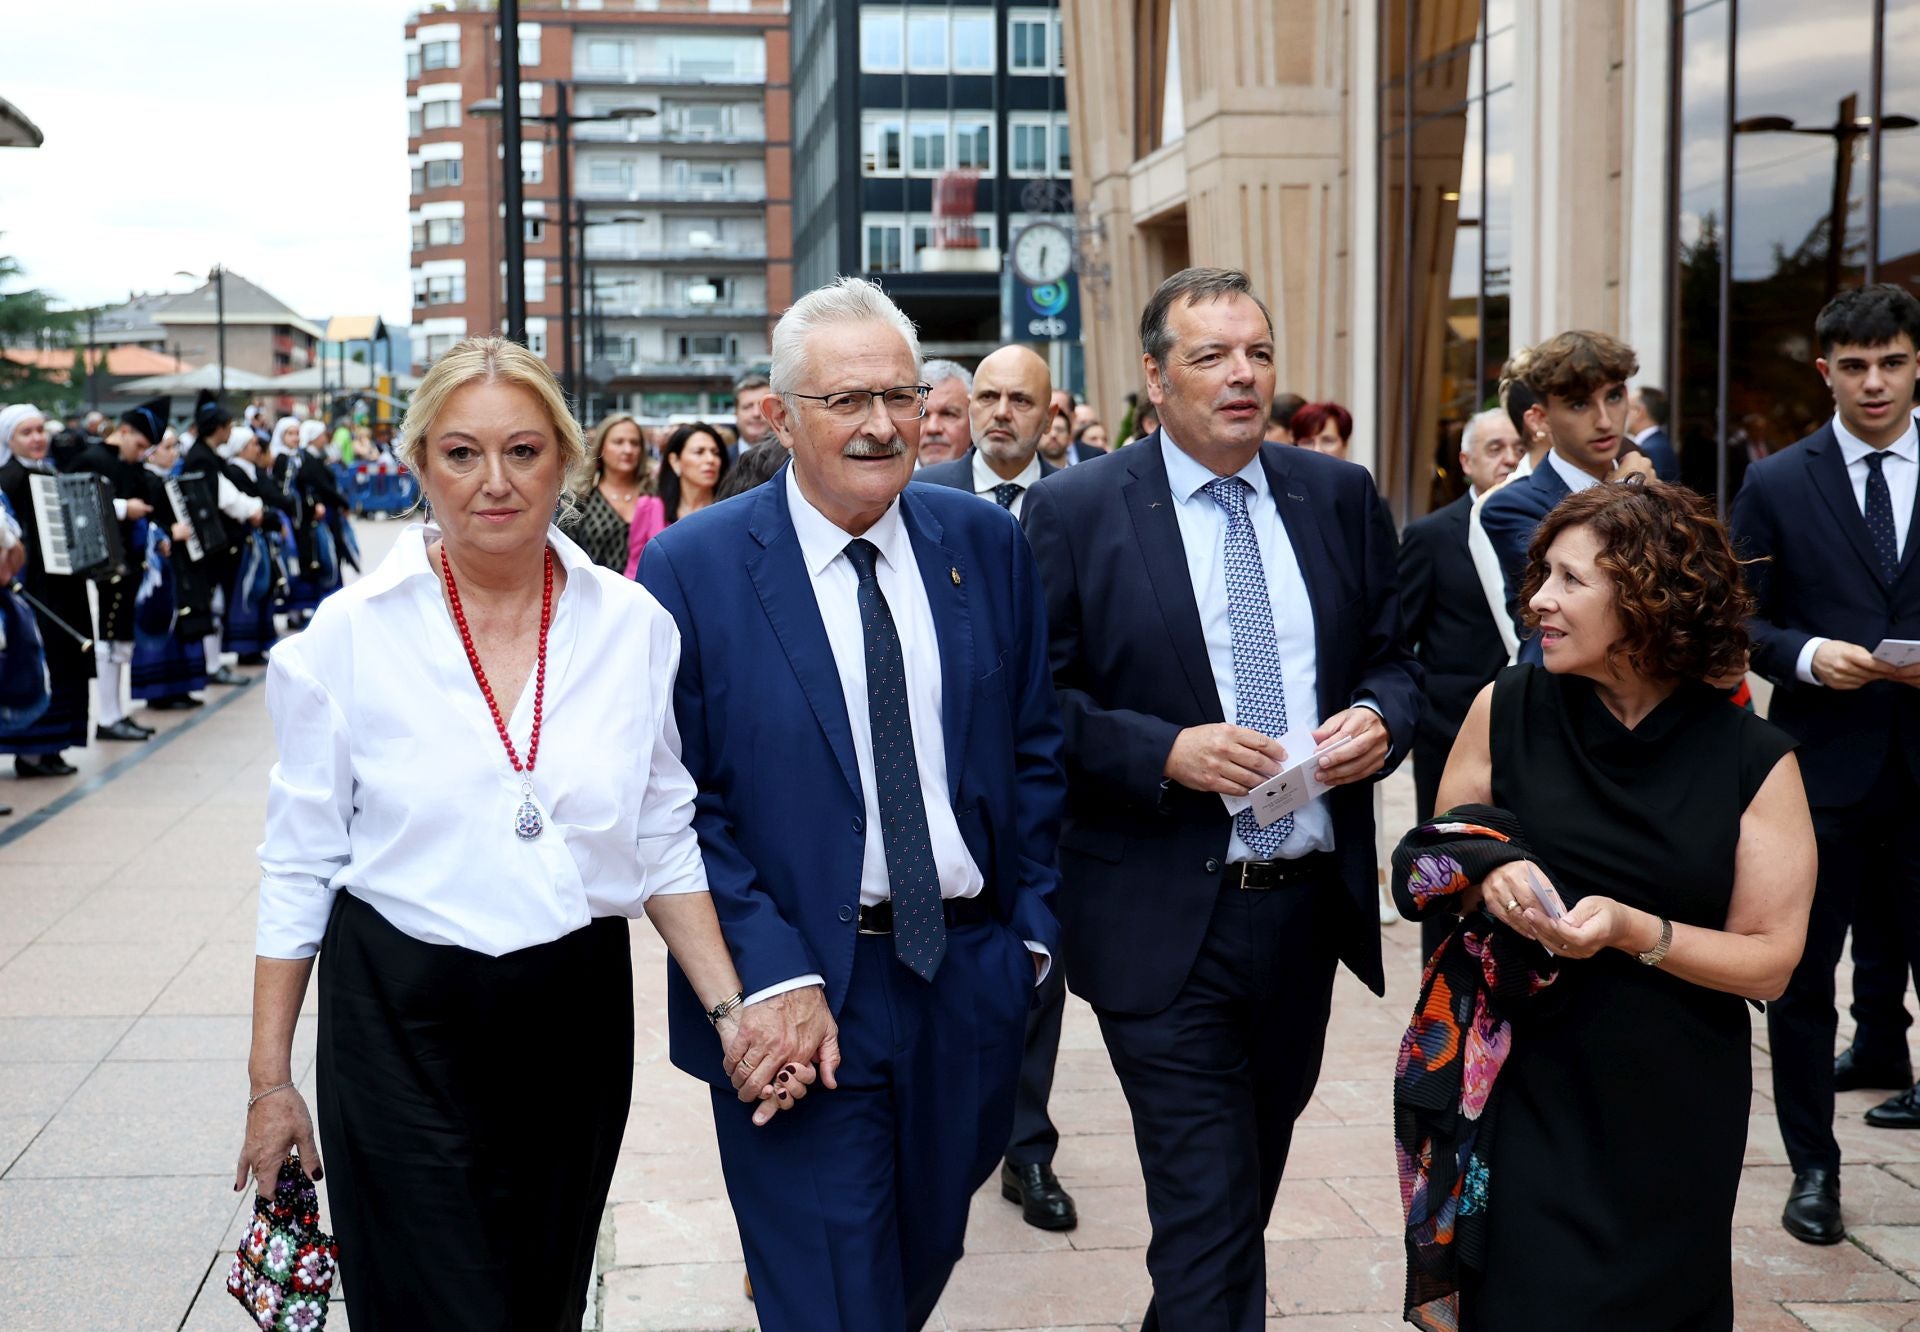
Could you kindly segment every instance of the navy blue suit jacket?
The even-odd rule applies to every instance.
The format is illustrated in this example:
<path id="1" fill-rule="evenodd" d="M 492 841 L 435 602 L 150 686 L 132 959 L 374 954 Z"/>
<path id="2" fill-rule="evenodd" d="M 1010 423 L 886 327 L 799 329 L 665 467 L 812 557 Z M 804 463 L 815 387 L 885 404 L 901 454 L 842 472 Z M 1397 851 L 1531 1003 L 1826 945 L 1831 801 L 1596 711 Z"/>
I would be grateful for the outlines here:
<path id="1" fill-rule="evenodd" d="M 1501 566 L 1506 586 L 1507 610 L 1521 644 L 1517 661 L 1537 664 L 1543 660 L 1538 637 L 1529 635 L 1522 621 L 1519 593 L 1526 573 L 1527 550 L 1542 519 L 1572 492 L 1545 455 L 1527 477 L 1500 487 L 1481 504 L 1480 521 Z"/>
<path id="2" fill-rule="evenodd" d="M 694 816 L 714 904 L 746 994 L 809 972 L 823 975 L 828 1003 L 837 1014 L 845 998 L 854 956 L 865 831 L 863 798 L 841 682 L 789 511 L 784 470 L 768 484 L 691 515 L 648 542 L 638 578 L 676 619 L 683 641 L 674 702 L 686 765 L 700 788 Z M 1057 879 L 1055 850 L 1063 802 L 1062 734 L 1048 666 L 1044 602 L 1035 563 L 1016 523 L 999 507 L 947 489 L 909 485 L 899 501 L 933 611 L 942 673 L 943 731 L 953 813 L 998 916 L 1022 938 L 1059 953 L 1059 930 L 1050 905 Z M 718 1087 L 728 1086 L 717 1038 L 678 965 L 670 964 L 669 1027 L 673 1062 Z"/>
<path id="3" fill-rule="evenodd" d="M 1754 560 L 1745 570 L 1759 610 L 1749 622 L 1753 667 L 1776 685 L 1768 717 L 1799 741 L 1799 759 L 1811 805 L 1838 808 L 1862 800 L 1881 774 L 1891 745 L 1902 752 L 1910 774 L 1920 780 L 1920 690 L 1888 680 L 1850 692 L 1801 683 L 1795 670 L 1799 656 L 1809 637 L 1834 638 L 1873 649 L 1883 638 L 1920 639 L 1920 574 L 1914 552 L 1920 545 L 1920 514 L 1915 517 L 1896 576 L 1891 582 L 1882 578 L 1831 422 L 1801 442 L 1750 465 L 1731 509 L 1730 528 L 1743 558 Z"/>
<path id="4" fill-rule="evenodd" d="M 1657 479 L 1676 484 L 1680 479 L 1679 462 L 1665 426 L 1656 426 L 1637 446 L 1653 463 Z"/>
<path id="5" fill-rule="evenodd" d="M 1030 491 L 1022 515 L 1046 584 L 1053 666 L 1067 738 L 1068 808 L 1060 843 L 1061 911 L 1068 985 L 1096 1006 L 1125 1013 L 1155 1013 L 1173 999 L 1193 967 L 1215 904 L 1230 836 L 1230 820 L 1219 796 L 1173 785 L 1163 777 L 1164 763 L 1180 730 L 1224 721 L 1157 433 L 1103 460 L 1063 470 Z M 1392 741 L 1382 776 L 1399 764 L 1412 742 L 1421 708 L 1421 670 L 1402 641 L 1393 525 L 1364 468 L 1292 446 L 1265 445 L 1261 457 L 1308 590 L 1315 617 L 1318 712 L 1327 718 L 1366 693 L 1378 704 Z M 1377 994 L 1383 987 L 1377 908 L 1377 865 L 1370 785 L 1363 781 L 1329 793 L 1341 877 L 1347 893 L 1331 930 L 1339 955 Z"/>
<path id="6" fill-rule="evenodd" d="M 973 464 L 975 448 L 971 447 L 957 458 L 919 469 L 912 478 L 917 483 L 938 485 L 961 490 L 980 498 L 974 487 Z M 1041 480 L 1059 470 L 1042 457 L 1039 462 Z"/>

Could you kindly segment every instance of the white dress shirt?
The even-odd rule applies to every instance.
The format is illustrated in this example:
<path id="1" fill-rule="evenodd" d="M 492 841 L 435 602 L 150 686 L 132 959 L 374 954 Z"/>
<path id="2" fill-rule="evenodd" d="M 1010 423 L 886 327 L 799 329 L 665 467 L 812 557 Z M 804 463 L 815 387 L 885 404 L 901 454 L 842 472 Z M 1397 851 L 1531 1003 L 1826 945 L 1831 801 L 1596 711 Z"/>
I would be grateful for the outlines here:
<path id="1" fill-rule="evenodd" d="M 877 548 L 876 579 L 887 602 L 901 646 L 915 756 L 930 842 L 943 899 L 976 897 L 985 881 L 959 830 L 949 791 L 943 724 L 943 678 L 931 606 L 897 499 L 862 536 Z M 862 791 L 865 833 L 860 889 L 861 906 L 871 906 L 891 898 L 874 765 L 865 658 L 865 637 L 858 602 L 859 577 L 844 552 L 853 538 L 813 507 L 801 491 L 790 467 L 784 480 L 790 514 L 840 680 Z M 804 985 L 825 983 L 819 975 L 807 975 L 757 991 L 745 1001 L 751 1004 Z M 1029 941 L 1028 950 L 1049 957 L 1047 950 Z"/>
<path id="2" fill-rule="evenodd" d="M 1281 665 L 1287 724 L 1292 731 L 1318 728 L 1317 667 L 1314 612 L 1306 584 L 1258 453 L 1237 475 L 1253 488 L 1247 507 L 1261 555 Z M 1162 450 L 1206 647 L 1224 716 L 1231 721 L 1237 716 L 1230 614 L 1225 568 L 1226 512 L 1203 489 L 1216 475 L 1178 447 L 1162 425 Z M 1331 813 L 1323 795 L 1295 811 L 1293 829 L 1275 854 L 1286 860 L 1335 847 Z M 1257 859 L 1235 830 L 1230 836 L 1228 863 Z M 1224 798 L 1231 812 L 1247 806 L 1245 798 Z"/>
<path id="3" fill-rule="evenodd" d="M 999 476 L 991 467 L 983 452 L 976 446 L 972 453 L 972 474 L 975 494 L 995 503 L 994 492 L 1001 484 L 1015 484 L 1022 488 L 1011 503 L 1010 510 L 1017 519 L 1021 516 L 1027 492 L 1041 478 L 1040 461 L 1037 453 L 1032 456 L 1024 469 L 1010 480 Z"/>
<path id="4" fill-rule="evenodd" d="M 1556 472 L 1572 494 L 1578 494 L 1591 487 L 1602 483 L 1598 478 L 1562 458 L 1556 451 L 1550 449 L 1546 456 L 1547 463 Z"/>
<path id="5" fill-rule="evenodd" d="M 560 938 L 603 916 L 638 916 L 650 895 L 706 891 L 707 882 L 691 820 L 697 788 L 681 762 L 671 695 L 681 649 L 675 622 L 643 587 L 593 563 L 555 528 L 547 538 L 567 576 L 550 625 L 541 742 L 531 786 L 546 827 L 537 839 L 522 841 L 512 825 L 523 796 L 426 553 L 436 530 L 414 524 L 375 571 L 327 599 L 305 631 L 274 646 L 267 671 L 267 703 L 278 745 L 262 846 L 256 952 L 264 957 L 303 958 L 316 953 L 337 891 L 350 890 L 403 932 L 423 942 L 459 945 L 494 957 Z M 536 681 L 530 676 L 507 724 L 518 754 L 526 758 Z"/>
<path id="6" fill-rule="evenodd" d="M 1898 556 L 1904 559 L 1920 474 L 1920 432 L 1911 418 L 1903 436 L 1883 451 L 1882 474 L 1889 490 Z M 1838 442 L 1857 505 L 1864 519 L 1869 471 L 1866 459 L 1877 450 L 1848 431 L 1836 412 L 1831 425 Z M 1804 683 L 1824 686 L 1811 668 L 1815 652 L 1830 639 L 1815 636 L 1807 641 L 1796 661 L 1796 676 Z"/>

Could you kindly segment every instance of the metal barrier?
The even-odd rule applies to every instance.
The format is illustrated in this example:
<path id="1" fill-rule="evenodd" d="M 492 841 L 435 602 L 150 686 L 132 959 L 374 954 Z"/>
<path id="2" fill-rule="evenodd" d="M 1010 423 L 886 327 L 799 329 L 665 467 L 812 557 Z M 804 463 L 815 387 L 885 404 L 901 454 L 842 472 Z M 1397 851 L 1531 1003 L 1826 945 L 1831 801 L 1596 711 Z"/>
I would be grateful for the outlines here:
<path id="1" fill-rule="evenodd" d="M 352 506 L 356 515 L 363 517 L 390 517 L 406 512 L 418 502 L 419 490 L 416 478 L 396 461 L 384 457 L 373 462 L 357 462 L 350 466 L 338 463 L 332 465 L 337 484 Z"/>

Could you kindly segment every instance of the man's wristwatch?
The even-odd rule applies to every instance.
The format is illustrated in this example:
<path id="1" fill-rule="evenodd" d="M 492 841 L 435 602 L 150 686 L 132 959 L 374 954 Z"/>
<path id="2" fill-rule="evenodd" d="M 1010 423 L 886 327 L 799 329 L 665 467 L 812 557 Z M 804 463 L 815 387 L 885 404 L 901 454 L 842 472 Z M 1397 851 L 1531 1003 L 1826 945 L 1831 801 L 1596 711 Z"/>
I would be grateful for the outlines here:
<path id="1" fill-rule="evenodd" d="M 740 992 L 736 992 L 712 1009 L 706 1011 L 706 1016 L 710 1023 L 715 1025 L 744 1006 L 744 995 Z"/>
<path id="2" fill-rule="evenodd" d="M 1647 966 L 1657 966 L 1664 960 L 1670 947 L 1673 935 L 1673 927 L 1669 918 L 1661 917 L 1661 934 L 1658 943 L 1650 950 L 1636 954 L 1637 961 Z"/>

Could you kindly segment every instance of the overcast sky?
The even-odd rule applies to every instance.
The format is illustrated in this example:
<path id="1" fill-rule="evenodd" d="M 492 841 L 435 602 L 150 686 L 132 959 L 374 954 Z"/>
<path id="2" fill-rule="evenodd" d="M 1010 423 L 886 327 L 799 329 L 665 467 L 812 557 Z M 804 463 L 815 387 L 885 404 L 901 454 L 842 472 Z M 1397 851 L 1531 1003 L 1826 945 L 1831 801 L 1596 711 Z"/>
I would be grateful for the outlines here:
<path id="1" fill-rule="evenodd" d="M 40 149 L 0 149 L 0 250 L 26 267 L 25 282 L 75 305 L 122 301 L 132 291 L 183 290 L 193 285 L 175 270 L 203 273 L 220 261 L 310 317 L 372 312 L 404 324 L 410 312 L 403 28 L 418 0 L 316 0 L 287 4 L 245 0 L 87 0 L 34 4 L 9 2 L 1 28 L 0 95 L 24 112 L 46 135 Z"/>

